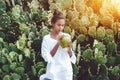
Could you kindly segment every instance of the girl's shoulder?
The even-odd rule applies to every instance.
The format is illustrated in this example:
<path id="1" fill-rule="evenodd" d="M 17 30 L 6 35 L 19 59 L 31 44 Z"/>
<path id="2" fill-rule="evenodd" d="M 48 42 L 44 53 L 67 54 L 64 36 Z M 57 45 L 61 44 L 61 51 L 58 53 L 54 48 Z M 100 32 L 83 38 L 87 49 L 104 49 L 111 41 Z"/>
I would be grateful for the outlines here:
<path id="1" fill-rule="evenodd" d="M 44 36 L 43 39 L 49 39 L 50 38 L 50 34 L 48 34 Z"/>

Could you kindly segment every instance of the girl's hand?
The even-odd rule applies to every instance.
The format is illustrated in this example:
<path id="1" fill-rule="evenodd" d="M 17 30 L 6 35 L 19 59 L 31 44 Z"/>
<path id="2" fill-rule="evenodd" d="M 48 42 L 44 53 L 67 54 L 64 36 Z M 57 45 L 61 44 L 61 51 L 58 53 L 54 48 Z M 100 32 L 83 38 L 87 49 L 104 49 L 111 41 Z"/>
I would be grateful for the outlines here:
<path id="1" fill-rule="evenodd" d="M 58 41 L 61 40 L 61 39 L 64 35 L 63 34 L 59 34 L 58 37 Z"/>
<path id="2" fill-rule="evenodd" d="M 58 35 L 57 41 L 58 40 L 59 43 L 60 41 L 64 35 L 61 33 Z"/>
<path id="3" fill-rule="evenodd" d="M 72 55 L 72 42 L 70 42 L 68 49 L 68 53 L 71 58 Z"/>

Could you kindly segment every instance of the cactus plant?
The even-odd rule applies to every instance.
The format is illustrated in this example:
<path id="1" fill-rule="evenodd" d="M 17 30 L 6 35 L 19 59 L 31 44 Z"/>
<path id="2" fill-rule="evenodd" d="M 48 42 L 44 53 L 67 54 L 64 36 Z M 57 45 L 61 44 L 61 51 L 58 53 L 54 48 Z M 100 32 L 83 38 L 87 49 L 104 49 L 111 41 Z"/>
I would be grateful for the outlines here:
<path id="1" fill-rule="evenodd" d="M 4 1 L 0 0 L 0 10 L 6 10 L 6 5 Z"/>
<path id="2" fill-rule="evenodd" d="M 110 55 L 114 54 L 117 50 L 117 44 L 114 42 L 109 42 L 107 46 L 108 54 L 109 55 Z"/>
<path id="3" fill-rule="evenodd" d="M 93 58 L 93 53 L 91 49 L 88 49 L 83 52 L 83 56 L 85 59 L 89 59 L 89 60 Z"/>
<path id="4" fill-rule="evenodd" d="M 64 32 L 70 34 L 71 34 L 72 31 L 70 27 L 68 26 L 67 25 L 64 29 Z"/>
<path id="5" fill-rule="evenodd" d="M 98 40 L 102 40 L 105 36 L 106 32 L 104 27 L 99 27 L 98 29 L 97 27 L 96 37 Z"/>
<path id="6" fill-rule="evenodd" d="M 17 66 L 17 63 L 16 62 L 12 62 L 14 63 L 10 64 L 9 68 L 10 66 L 10 69 L 14 71 Z"/>
<path id="7" fill-rule="evenodd" d="M 10 80 L 10 75 L 5 75 L 3 78 L 3 80 Z"/>
<path id="8" fill-rule="evenodd" d="M 96 38 L 96 27 L 95 26 L 91 26 L 90 28 L 89 26 L 88 35 L 91 37 Z"/>
<path id="9" fill-rule="evenodd" d="M 86 36 L 87 32 L 87 28 L 85 27 L 78 27 L 80 28 L 80 32 L 81 34 L 85 34 Z"/>
<path id="10" fill-rule="evenodd" d="M 33 66 L 31 67 L 32 71 L 32 75 L 34 75 L 34 77 L 37 73 L 36 68 Z"/>
<path id="11" fill-rule="evenodd" d="M 3 17 L 0 17 L 0 27 L 4 28 L 8 28 L 9 27 L 11 22 L 10 17 L 11 16 L 9 16 L 5 13 L 1 15 Z"/>
<path id="12" fill-rule="evenodd" d="M 86 36 L 84 34 L 80 34 L 77 38 L 77 42 L 80 43 L 85 41 L 86 40 Z"/>
<path id="13" fill-rule="evenodd" d="M 99 50 L 97 51 L 102 51 L 102 53 L 105 53 L 106 49 L 105 45 L 103 43 L 99 42 L 97 43 L 99 44 L 95 44 L 94 48 L 97 48 Z"/>
<path id="14" fill-rule="evenodd" d="M 109 44 L 107 43 L 114 41 L 114 36 L 112 35 L 106 35 L 106 37 L 104 39 L 105 43 Z"/>
<path id="15" fill-rule="evenodd" d="M 11 12 L 13 20 L 19 21 L 20 16 L 22 11 L 22 7 L 19 5 L 15 5 L 12 9 L 12 14 Z"/>
<path id="16" fill-rule="evenodd" d="M 36 37 L 34 32 L 30 32 L 28 36 L 29 41 L 30 40 L 34 40 L 35 38 Z"/>
<path id="17" fill-rule="evenodd" d="M 20 80 L 22 77 L 16 73 L 14 73 L 11 75 L 11 79 L 14 80 Z"/>
<path id="18" fill-rule="evenodd" d="M 15 67 L 15 72 L 20 75 L 22 75 L 23 74 L 25 70 L 24 67 L 17 67 L 16 69 Z"/>

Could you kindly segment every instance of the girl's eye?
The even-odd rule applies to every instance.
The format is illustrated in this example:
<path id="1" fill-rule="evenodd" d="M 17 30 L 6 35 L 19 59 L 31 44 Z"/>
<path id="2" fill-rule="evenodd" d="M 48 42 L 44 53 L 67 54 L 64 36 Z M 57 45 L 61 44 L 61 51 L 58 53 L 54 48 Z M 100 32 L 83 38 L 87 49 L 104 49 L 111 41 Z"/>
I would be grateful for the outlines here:
<path id="1" fill-rule="evenodd" d="M 63 26 L 65 25 L 58 24 L 58 26 Z"/>
<path id="2" fill-rule="evenodd" d="M 61 25 L 64 27 L 66 25 Z"/>
<path id="3" fill-rule="evenodd" d="M 59 23 L 58 26 L 61 26 Z"/>

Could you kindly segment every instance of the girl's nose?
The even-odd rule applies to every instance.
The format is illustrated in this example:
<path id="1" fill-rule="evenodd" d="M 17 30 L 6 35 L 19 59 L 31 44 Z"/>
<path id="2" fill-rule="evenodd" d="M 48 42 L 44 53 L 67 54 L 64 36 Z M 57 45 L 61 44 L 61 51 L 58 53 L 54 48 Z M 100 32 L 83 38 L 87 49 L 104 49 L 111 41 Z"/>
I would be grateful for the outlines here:
<path id="1" fill-rule="evenodd" d="M 61 25 L 59 29 L 60 29 L 61 31 L 62 27 Z"/>

